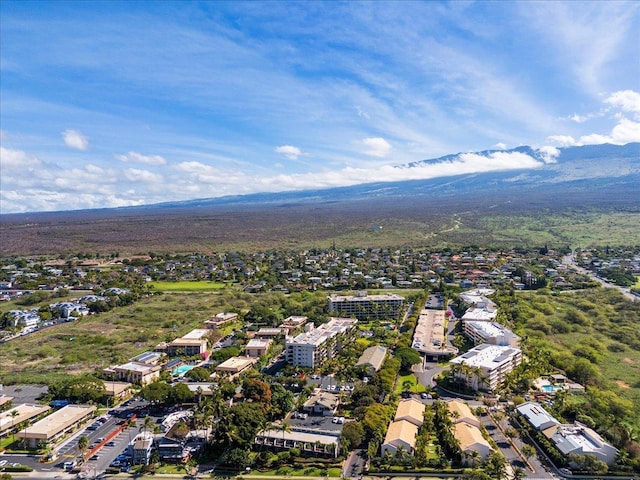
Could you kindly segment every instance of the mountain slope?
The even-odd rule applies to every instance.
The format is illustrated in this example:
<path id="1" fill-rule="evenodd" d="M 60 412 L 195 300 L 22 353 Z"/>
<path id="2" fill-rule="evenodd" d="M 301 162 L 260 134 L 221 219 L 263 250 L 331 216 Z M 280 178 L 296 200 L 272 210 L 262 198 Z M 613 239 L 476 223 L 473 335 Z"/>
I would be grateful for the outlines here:
<path id="1" fill-rule="evenodd" d="M 588 189 L 594 190 L 610 188 L 612 184 L 623 190 L 632 189 L 628 194 L 633 194 L 634 186 L 640 185 L 640 143 L 632 143 L 622 146 L 603 144 L 559 149 L 559 155 L 550 161 L 547 152 L 524 146 L 509 150 L 490 150 L 473 154 L 484 157 L 499 153 L 521 153 L 541 162 L 539 168 L 515 169 L 423 179 L 371 183 L 324 189 L 270 193 L 263 193 L 166 203 L 152 206 L 168 208 L 243 205 L 294 203 L 336 202 L 370 198 L 466 196 L 482 197 L 489 194 L 515 192 L 523 193 L 529 189 L 545 189 L 560 196 L 557 202 L 562 203 L 562 196 L 565 192 Z M 402 169 L 413 169 L 430 165 L 455 162 L 463 153 L 396 166 Z M 636 199 L 640 202 L 640 193 Z"/>

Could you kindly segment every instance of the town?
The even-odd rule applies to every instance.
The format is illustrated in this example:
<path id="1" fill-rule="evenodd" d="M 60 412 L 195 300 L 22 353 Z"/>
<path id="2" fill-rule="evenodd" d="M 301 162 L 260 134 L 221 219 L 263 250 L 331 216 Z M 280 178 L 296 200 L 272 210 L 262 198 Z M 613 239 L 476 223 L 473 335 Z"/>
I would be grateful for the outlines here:
<path id="1" fill-rule="evenodd" d="M 77 375 L 50 376 L 51 382 L 23 384 L 21 371 L 0 371 L 0 471 L 55 473 L 92 478 L 99 474 L 183 473 L 188 475 L 223 476 L 267 471 L 279 476 L 303 469 L 308 475 L 352 478 L 399 473 L 461 475 L 466 478 L 551 478 L 611 474 L 631 479 L 640 466 L 640 448 L 630 422 L 637 405 L 605 389 L 596 366 L 597 347 L 586 343 L 569 363 L 545 344 L 545 334 L 568 332 L 592 322 L 580 311 L 571 312 L 565 325 L 544 320 L 559 309 L 541 301 L 561 301 L 578 293 L 614 289 L 637 314 L 633 282 L 640 272 L 640 252 L 633 249 L 552 250 L 546 246 L 535 249 L 493 250 L 476 247 L 437 251 L 374 249 L 282 251 L 179 255 L 79 255 L 63 259 L 4 258 L 1 268 L 0 292 L 5 303 L 1 318 L 2 351 L 49 334 L 65 339 L 71 350 L 77 341 L 69 329 L 139 305 L 193 292 L 188 288 L 203 287 L 210 306 L 195 308 L 190 321 L 171 324 L 159 314 L 156 322 L 163 324 L 162 335 L 133 341 L 130 356 L 114 355 L 121 361 L 107 364 L 93 357 Z M 638 335 L 617 335 L 609 350 L 637 349 Z M 544 315 L 525 317 L 518 298 L 529 294 Z M 224 310 L 215 310 L 212 299 L 229 291 Z M 606 427 L 600 420 L 612 414 L 623 420 Z M 27 363 L 48 358 L 35 352 Z"/>

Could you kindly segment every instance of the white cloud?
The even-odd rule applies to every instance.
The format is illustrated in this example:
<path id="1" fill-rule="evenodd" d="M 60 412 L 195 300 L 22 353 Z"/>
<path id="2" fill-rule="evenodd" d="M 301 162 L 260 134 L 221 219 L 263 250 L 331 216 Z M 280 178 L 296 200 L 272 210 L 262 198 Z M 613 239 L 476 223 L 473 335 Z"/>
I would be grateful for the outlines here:
<path id="1" fill-rule="evenodd" d="M 64 143 L 70 148 L 83 151 L 88 148 L 88 138 L 77 131 L 69 129 L 70 130 L 66 130 L 61 134 L 63 135 Z"/>
<path id="2" fill-rule="evenodd" d="M 124 171 L 124 177 L 128 180 L 132 182 L 157 183 L 161 183 L 164 179 L 162 175 L 145 170 L 139 169 L 129 168 Z"/>
<path id="3" fill-rule="evenodd" d="M 392 145 L 383 138 L 379 137 L 374 137 L 372 138 L 364 138 L 361 142 L 367 149 L 362 152 L 368 155 L 378 157 L 384 157 L 388 155 L 392 150 Z"/>
<path id="4" fill-rule="evenodd" d="M 576 123 L 583 123 L 587 121 L 595 118 L 602 117 L 606 112 L 605 110 L 601 110 L 603 111 L 589 113 L 584 115 L 576 114 L 571 115 L 568 117 L 565 118 Z"/>
<path id="5" fill-rule="evenodd" d="M 546 163 L 554 163 L 557 161 L 557 157 L 560 155 L 560 151 L 556 147 L 552 146 L 544 146 L 537 150 L 538 152 L 545 162 Z"/>
<path id="6" fill-rule="evenodd" d="M 552 135 L 547 138 L 549 141 L 557 144 L 562 147 L 565 147 L 572 146 L 576 145 L 576 141 L 572 136 L 566 135 Z"/>
<path id="7" fill-rule="evenodd" d="M 301 150 L 297 147 L 289 145 L 278 146 L 275 150 L 275 152 L 283 155 L 287 158 L 291 160 L 296 160 L 303 154 Z"/>
<path id="8" fill-rule="evenodd" d="M 624 117 L 620 117 L 618 122 L 613 128 L 609 135 L 596 133 L 589 134 L 580 136 L 576 141 L 572 136 L 564 135 L 557 135 L 549 136 L 548 140 L 563 147 L 602 144 L 606 143 L 618 145 L 622 145 L 634 142 L 640 142 L 640 122 L 636 122 Z"/>
<path id="9" fill-rule="evenodd" d="M 638 113 L 640 110 L 640 93 L 630 90 L 626 90 L 622 91 L 618 91 L 611 94 L 604 102 L 615 107 L 619 107 L 622 111 Z"/>
<path id="10" fill-rule="evenodd" d="M 116 158 L 124 162 L 136 163 L 140 163 L 150 165 L 158 166 L 167 164 L 167 160 L 163 157 L 158 155 L 144 155 L 133 151 L 129 151 L 126 155 L 116 155 Z"/>
<path id="11" fill-rule="evenodd" d="M 502 142 L 499 142 L 495 144 L 494 147 L 495 148 L 502 150 L 508 149 L 506 144 Z"/>
<path id="12" fill-rule="evenodd" d="M 5 172 L 14 169 L 18 169 L 24 172 L 26 170 L 32 170 L 33 168 L 41 166 L 41 162 L 38 158 L 23 151 L 8 149 L 4 147 L 0 147 L 0 171 Z"/>

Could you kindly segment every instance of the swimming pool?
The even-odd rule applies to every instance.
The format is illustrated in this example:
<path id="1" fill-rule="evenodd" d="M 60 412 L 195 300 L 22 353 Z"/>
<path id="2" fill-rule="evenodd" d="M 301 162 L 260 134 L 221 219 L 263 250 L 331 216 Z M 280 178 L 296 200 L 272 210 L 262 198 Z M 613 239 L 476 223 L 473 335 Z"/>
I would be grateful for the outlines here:
<path id="1" fill-rule="evenodd" d="M 547 393 L 551 393 L 551 394 L 555 393 L 560 390 L 562 390 L 562 387 L 555 385 L 544 385 L 540 388 Z"/>
<path id="2" fill-rule="evenodd" d="M 180 366 L 175 368 L 171 373 L 175 376 L 182 376 L 189 371 L 194 368 L 196 367 L 192 365 L 182 365 Z"/>

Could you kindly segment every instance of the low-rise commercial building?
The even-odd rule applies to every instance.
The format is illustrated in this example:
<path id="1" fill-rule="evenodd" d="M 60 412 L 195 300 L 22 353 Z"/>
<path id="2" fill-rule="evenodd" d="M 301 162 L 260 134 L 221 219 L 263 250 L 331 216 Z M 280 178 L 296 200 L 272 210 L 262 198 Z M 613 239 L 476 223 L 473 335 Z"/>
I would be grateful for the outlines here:
<path id="1" fill-rule="evenodd" d="M 0 413 L 0 438 L 9 434 L 11 431 L 15 430 L 17 425 L 35 418 L 51 409 L 48 405 L 28 404 L 21 404 Z"/>
<path id="2" fill-rule="evenodd" d="M 410 455 L 414 453 L 418 428 L 415 424 L 405 420 L 398 421 L 393 421 L 389 426 L 383 443 L 381 446 L 381 455 L 384 456 L 388 453 L 393 456 L 395 456 L 400 448 Z"/>
<path id="3" fill-rule="evenodd" d="M 257 362 L 257 358 L 243 357 L 231 357 L 216 367 L 215 371 L 219 373 L 225 374 L 231 377 L 234 377 L 249 369 Z"/>
<path id="4" fill-rule="evenodd" d="M 256 332 L 255 337 L 261 339 L 273 339 L 285 336 L 286 332 L 286 329 L 280 328 L 261 328 Z"/>
<path id="5" fill-rule="evenodd" d="M 306 455 L 319 456 L 331 458 L 337 458 L 339 451 L 339 437 L 325 433 L 293 430 L 289 432 L 275 429 L 271 429 L 260 431 L 256 436 L 254 442 L 254 446 L 259 449 L 267 448 L 268 450 L 279 451 L 287 450 L 294 448 L 298 449 L 302 455 Z"/>
<path id="6" fill-rule="evenodd" d="M 208 342 L 205 337 L 209 332 L 205 329 L 195 329 L 180 338 L 178 338 L 166 345 L 165 350 L 167 355 L 172 356 L 202 356 L 207 352 Z"/>
<path id="7" fill-rule="evenodd" d="M 164 356 L 163 352 L 151 351 L 146 351 L 134 357 L 129 359 L 130 361 L 135 362 L 149 364 L 154 365 L 159 363 Z"/>
<path id="8" fill-rule="evenodd" d="M 18 437 L 24 440 L 31 448 L 35 448 L 40 441 L 51 442 L 66 432 L 71 430 L 84 420 L 92 416 L 97 407 L 90 405 L 67 405 L 18 433 Z"/>
<path id="9" fill-rule="evenodd" d="M 125 398 L 129 395 L 131 390 L 132 384 L 128 382 L 104 381 L 105 391 L 105 395 L 109 400 L 109 405 L 115 405 L 116 402 Z"/>
<path id="10" fill-rule="evenodd" d="M 367 292 L 359 292 L 358 294 L 351 296 L 332 295 L 328 297 L 328 307 L 329 311 L 344 317 L 352 317 L 361 320 L 398 319 L 402 313 L 405 300 L 402 296 L 390 293 L 375 295 L 368 295 Z"/>
<path id="11" fill-rule="evenodd" d="M 349 318 L 331 318 L 329 322 L 314 329 L 310 328 L 313 324 L 307 325 L 309 331 L 302 333 L 294 338 L 288 337 L 286 341 L 286 359 L 289 364 L 304 367 L 314 368 L 322 364 L 326 359 L 331 358 L 341 351 L 344 345 L 354 340 L 356 328 L 357 320 Z"/>

